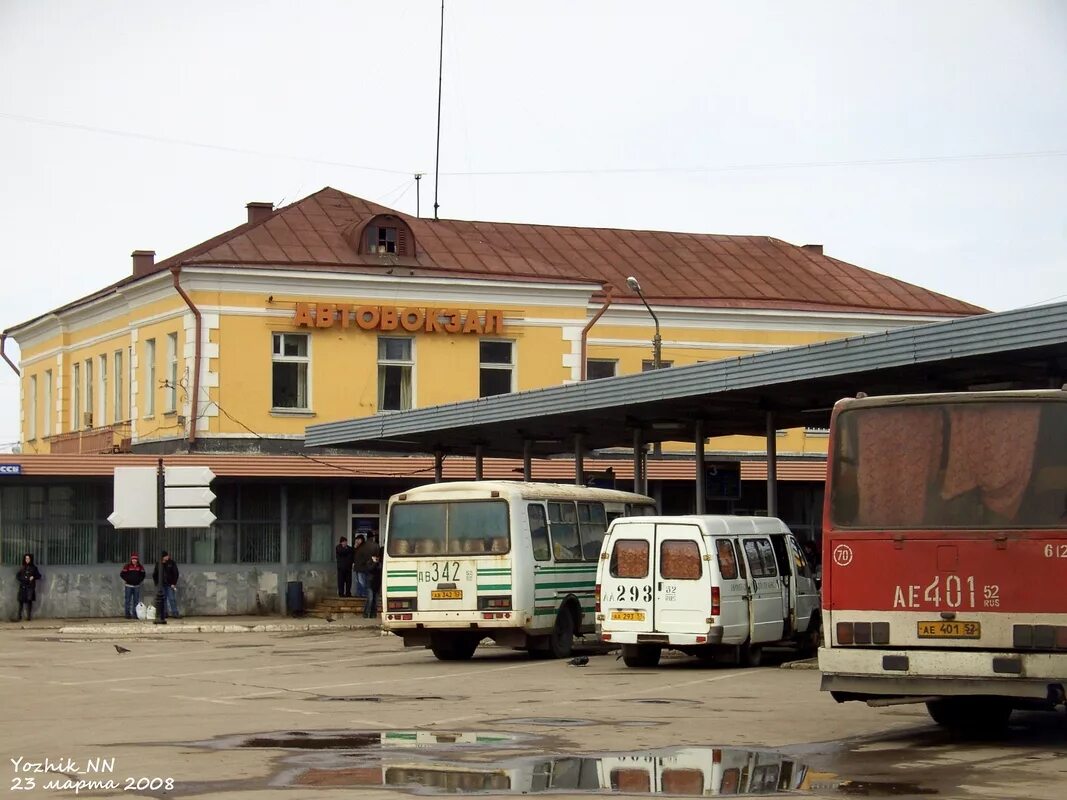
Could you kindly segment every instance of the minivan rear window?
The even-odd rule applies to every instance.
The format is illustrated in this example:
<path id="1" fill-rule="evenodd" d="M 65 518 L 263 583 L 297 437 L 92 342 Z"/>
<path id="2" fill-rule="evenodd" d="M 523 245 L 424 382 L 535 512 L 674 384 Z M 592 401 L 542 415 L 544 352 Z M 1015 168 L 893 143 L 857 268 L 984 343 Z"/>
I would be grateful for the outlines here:
<path id="1" fill-rule="evenodd" d="M 645 540 L 620 539 L 615 541 L 610 560 L 610 573 L 612 577 L 621 578 L 642 578 L 647 577 L 649 570 L 649 555 L 650 549 L 649 542 Z"/>
<path id="2" fill-rule="evenodd" d="M 699 579 L 702 574 L 702 566 L 699 548 L 696 542 L 691 540 L 663 540 L 660 545 L 660 576 L 665 579 L 686 580 L 692 580 Z"/>
<path id="3" fill-rule="evenodd" d="M 723 580 L 733 580 L 738 578 L 738 562 L 736 552 L 732 540 L 726 539 L 716 539 L 715 542 L 720 574 Z"/>

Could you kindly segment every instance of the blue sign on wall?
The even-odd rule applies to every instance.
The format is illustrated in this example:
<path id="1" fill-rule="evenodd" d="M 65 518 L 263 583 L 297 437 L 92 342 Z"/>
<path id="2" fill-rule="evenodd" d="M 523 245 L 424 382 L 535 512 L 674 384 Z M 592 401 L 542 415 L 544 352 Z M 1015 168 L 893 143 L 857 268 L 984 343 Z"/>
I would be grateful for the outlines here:
<path id="1" fill-rule="evenodd" d="M 22 471 L 22 464 L 0 464 L 0 476 L 13 475 L 21 475 Z"/>

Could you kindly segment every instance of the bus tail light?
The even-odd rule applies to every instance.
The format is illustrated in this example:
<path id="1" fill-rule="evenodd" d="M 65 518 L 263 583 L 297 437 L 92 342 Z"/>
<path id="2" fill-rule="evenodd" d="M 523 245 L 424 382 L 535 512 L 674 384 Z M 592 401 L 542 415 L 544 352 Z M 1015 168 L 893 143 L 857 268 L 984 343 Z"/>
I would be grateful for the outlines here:
<path id="1" fill-rule="evenodd" d="M 478 606 L 479 610 L 510 610 L 512 606 L 510 596 L 495 596 L 491 597 L 478 597 Z"/>
<path id="2" fill-rule="evenodd" d="M 1053 650 L 1067 650 L 1067 626 L 1039 625 L 1013 625 L 1013 646 L 1018 649 Z"/>
<path id="3" fill-rule="evenodd" d="M 409 597 L 405 598 L 389 598 L 387 605 L 387 611 L 395 612 L 398 611 L 412 611 L 416 610 L 417 602 L 415 597 Z"/>
<path id="4" fill-rule="evenodd" d="M 711 616 L 714 617 L 720 615 L 720 600 L 721 602 L 720 588 L 715 585 L 712 589 L 711 600 L 712 600 L 711 611 Z"/>
<path id="5" fill-rule="evenodd" d="M 836 635 L 836 645 L 887 645 L 890 641 L 890 624 L 886 622 L 838 622 L 835 627 Z"/>
<path id="6" fill-rule="evenodd" d="M 594 590 L 595 602 L 595 612 L 598 613 L 601 611 L 601 584 L 597 583 Z"/>
<path id="7" fill-rule="evenodd" d="M 854 644 L 854 627 L 853 623 L 843 622 L 838 622 L 836 626 L 836 643 L 840 645 L 850 645 Z"/>

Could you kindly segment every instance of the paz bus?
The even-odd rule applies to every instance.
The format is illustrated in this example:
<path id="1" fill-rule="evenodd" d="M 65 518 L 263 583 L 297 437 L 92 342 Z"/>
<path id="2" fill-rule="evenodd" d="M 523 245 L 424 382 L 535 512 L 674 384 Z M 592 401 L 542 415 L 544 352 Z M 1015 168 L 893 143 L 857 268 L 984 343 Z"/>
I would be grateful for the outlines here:
<path id="1" fill-rule="evenodd" d="M 833 408 L 823 531 L 823 605 L 825 641 L 818 654 L 823 686 L 839 702 L 858 700 L 873 706 L 923 701 L 936 723 L 953 728 L 995 727 L 1005 724 L 1014 708 L 1052 708 L 1063 703 L 1067 676 L 1067 387 L 1063 390 L 1006 391 L 854 398 L 839 401 Z"/>
<path id="2" fill-rule="evenodd" d="M 469 660 L 484 637 L 504 645 L 558 658 L 570 656 L 574 637 L 595 632 L 594 585 L 601 544 L 609 523 L 618 516 L 655 513 L 655 501 L 648 496 L 615 490 L 568 485 L 509 481 L 479 481 L 430 484 L 395 495 L 389 500 L 383 574 L 383 628 L 403 638 L 405 646 L 427 646 L 441 660 Z"/>

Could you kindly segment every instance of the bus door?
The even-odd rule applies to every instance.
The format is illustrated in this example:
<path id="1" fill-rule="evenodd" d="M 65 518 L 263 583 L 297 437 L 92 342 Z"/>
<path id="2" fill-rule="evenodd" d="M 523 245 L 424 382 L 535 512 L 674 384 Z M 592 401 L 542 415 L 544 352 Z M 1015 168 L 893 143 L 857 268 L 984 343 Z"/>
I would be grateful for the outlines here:
<path id="1" fill-rule="evenodd" d="M 709 615 L 712 601 L 710 564 L 705 567 L 706 548 L 701 530 L 698 526 L 689 524 L 661 524 L 656 524 L 656 571 L 654 609 L 654 630 L 665 633 L 687 633 L 706 628 L 706 619 Z"/>
<path id="2" fill-rule="evenodd" d="M 653 567 L 655 548 L 655 525 L 648 523 L 629 523 L 618 526 L 612 537 L 612 544 L 607 574 L 602 580 L 601 593 L 601 606 L 606 618 L 605 626 L 613 631 L 626 632 L 652 633 L 655 613 L 653 585 L 655 574 Z"/>
<path id="3" fill-rule="evenodd" d="M 779 575 L 772 545 L 769 536 L 745 536 L 740 538 L 748 573 L 750 630 L 751 642 L 755 643 L 780 641 L 783 637 L 784 629 L 783 606 L 783 586 Z"/>

